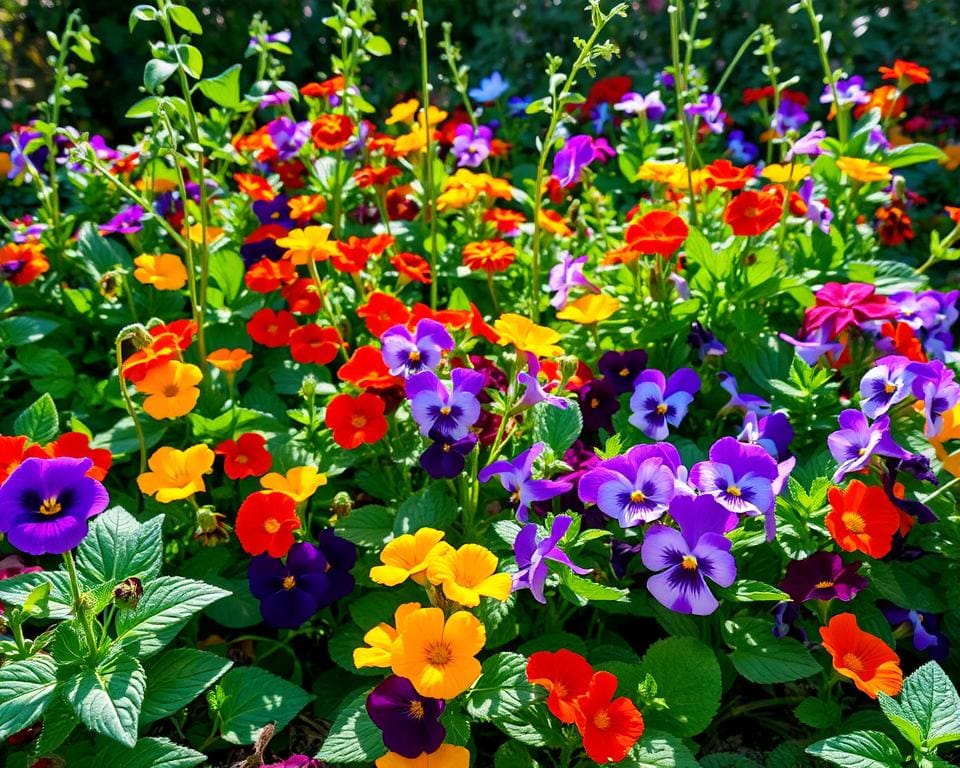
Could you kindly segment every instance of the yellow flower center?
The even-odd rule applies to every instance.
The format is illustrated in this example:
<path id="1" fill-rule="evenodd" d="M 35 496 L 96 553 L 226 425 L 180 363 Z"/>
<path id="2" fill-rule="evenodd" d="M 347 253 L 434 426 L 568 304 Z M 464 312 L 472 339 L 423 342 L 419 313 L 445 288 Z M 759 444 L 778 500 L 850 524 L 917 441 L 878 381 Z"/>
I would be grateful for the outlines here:
<path id="1" fill-rule="evenodd" d="M 646 499 L 645 494 L 639 490 L 635 490 L 630 494 L 630 498 L 631 502 L 636 503 L 643 503 Z"/>
<path id="2" fill-rule="evenodd" d="M 414 350 L 409 353 L 409 361 L 415 363 L 419 362 L 421 358 L 421 354 L 418 350 Z"/>
<path id="3" fill-rule="evenodd" d="M 866 530 L 866 525 L 863 516 L 856 512 L 845 512 L 842 516 L 842 521 L 849 531 L 856 534 L 861 534 Z"/>
<path id="4" fill-rule="evenodd" d="M 681 565 L 684 570 L 692 571 L 698 569 L 698 561 L 696 557 L 692 555 L 685 555 L 682 560 Z"/>
<path id="5" fill-rule="evenodd" d="M 599 408 L 598 407 L 600 403 L 598 398 L 592 398 L 590 401 L 590 407 L 593 409 Z"/>
<path id="6" fill-rule="evenodd" d="M 38 510 L 40 514 L 47 516 L 55 515 L 61 512 L 62 507 L 55 497 L 51 497 L 43 500 Z"/>
<path id="7" fill-rule="evenodd" d="M 730 495 L 738 498 L 742 496 L 742 492 L 738 485 L 729 485 L 726 492 Z"/>
<path id="8" fill-rule="evenodd" d="M 174 384 L 171 384 L 166 386 L 163 390 L 163 395 L 168 398 L 174 398 L 178 396 L 180 391 L 178 386 Z"/>
<path id="9" fill-rule="evenodd" d="M 293 589 L 296 585 L 296 578 L 292 575 L 288 575 L 284 577 L 282 584 L 284 590 L 289 590 Z"/>
<path id="10" fill-rule="evenodd" d="M 857 453 L 857 455 L 861 457 L 865 455 L 867 451 L 866 448 L 860 448 Z"/>
<path id="11" fill-rule="evenodd" d="M 843 666 L 856 673 L 862 672 L 865 667 L 864 663 L 854 652 L 849 652 L 843 655 Z"/>
<path id="12" fill-rule="evenodd" d="M 668 410 L 668 404 L 662 403 L 656 406 L 656 413 L 660 415 L 666 414 Z"/>
<path id="13" fill-rule="evenodd" d="M 443 667 L 450 662 L 452 654 L 450 646 L 442 642 L 431 644 L 427 649 L 427 662 L 431 665 L 437 667 Z"/>
<path id="14" fill-rule="evenodd" d="M 449 406 L 445 406 L 441 407 L 440 412 L 443 416 L 448 416 L 451 412 L 451 407 Z"/>
<path id="15" fill-rule="evenodd" d="M 443 446 L 442 450 L 445 452 L 449 452 L 451 449 L 451 445 L 445 443 Z"/>
<path id="16" fill-rule="evenodd" d="M 266 519 L 263 524 L 264 529 L 267 533 L 274 534 L 280 529 L 280 523 L 276 519 L 271 517 Z"/>
<path id="17" fill-rule="evenodd" d="M 630 371 L 626 366 L 619 371 L 619 375 L 622 377 L 627 377 L 630 373 Z"/>
<path id="18" fill-rule="evenodd" d="M 425 710 L 422 702 L 418 700 L 414 700 L 410 702 L 408 712 L 409 716 L 417 720 L 421 720 L 425 715 Z"/>
<path id="19" fill-rule="evenodd" d="M 598 729 L 604 731 L 610 727 L 611 723 L 610 715 L 606 709 L 601 709 L 596 712 L 593 717 L 593 725 Z"/>
<path id="20" fill-rule="evenodd" d="M 886 394 L 891 394 L 895 392 L 896 388 L 895 384 L 889 383 L 884 384 L 884 390 Z"/>
<path id="21" fill-rule="evenodd" d="M 365 426 L 367 422 L 367 418 L 362 415 L 354 415 L 351 420 L 351 425 L 355 428 L 359 429 Z"/>
<path id="22" fill-rule="evenodd" d="M 816 589 L 828 589 L 834 587 L 835 583 L 831 581 L 824 580 L 816 583 L 815 586 Z"/>

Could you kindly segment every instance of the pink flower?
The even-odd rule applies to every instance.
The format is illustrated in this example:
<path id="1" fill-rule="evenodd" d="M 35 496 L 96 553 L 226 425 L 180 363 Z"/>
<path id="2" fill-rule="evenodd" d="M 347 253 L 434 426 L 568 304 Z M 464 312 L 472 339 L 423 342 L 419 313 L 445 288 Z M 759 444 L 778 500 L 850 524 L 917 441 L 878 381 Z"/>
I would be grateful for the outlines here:
<path id="1" fill-rule="evenodd" d="M 805 317 L 805 327 L 808 333 L 824 327 L 831 337 L 835 337 L 851 326 L 859 326 L 871 320 L 891 319 L 897 315 L 897 307 L 885 296 L 875 294 L 875 286 L 863 283 L 855 283 L 841 284 L 832 282 L 826 284 L 816 295 L 816 305 L 806 310 Z"/>

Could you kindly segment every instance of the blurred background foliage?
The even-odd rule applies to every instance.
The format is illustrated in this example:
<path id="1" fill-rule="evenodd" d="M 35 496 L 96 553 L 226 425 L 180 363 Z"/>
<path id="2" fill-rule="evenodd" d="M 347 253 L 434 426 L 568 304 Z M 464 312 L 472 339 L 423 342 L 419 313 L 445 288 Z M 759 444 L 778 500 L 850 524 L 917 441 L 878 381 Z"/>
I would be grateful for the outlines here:
<path id="1" fill-rule="evenodd" d="M 12 122 L 29 119 L 34 102 L 46 97 L 50 86 L 46 30 L 59 30 L 70 10 L 79 9 L 101 43 L 94 64 L 81 64 L 91 87 L 76 98 L 71 117 L 76 125 L 103 133 L 112 141 L 122 141 L 136 126 L 122 115 L 137 98 L 147 51 L 148 24 L 129 34 L 126 20 L 132 4 L 110 0 L 0 0 L 0 133 Z M 955 48 L 960 35 L 960 0 L 819 0 L 825 28 L 833 31 L 832 62 L 876 82 L 876 68 L 896 57 L 915 60 L 931 69 L 935 79 L 928 87 L 912 91 L 936 112 L 960 113 L 960 61 Z M 573 36 L 584 30 L 586 18 L 581 0 L 426 0 L 431 37 L 434 81 L 442 90 L 447 67 L 439 58 L 440 23 L 449 19 L 472 72 L 472 84 L 496 68 L 511 82 L 514 94 L 544 90 L 543 57 L 548 51 L 570 56 Z M 244 57 L 249 19 L 260 10 L 275 29 L 291 29 L 294 54 L 288 61 L 288 78 L 300 83 L 329 75 L 329 31 L 321 22 L 330 12 L 330 3 L 321 0 L 227 0 L 218 2 L 186 0 L 205 26 L 204 38 L 196 43 L 204 51 L 206 75 L 216 74 Z M 805 15 L 787 15 L 790 0 L 714 0 L 697 36 L 713 39 L 711 46 L 697 53 L 696 62 L 714 82 L 747 35 L 760 23 L 770 23 L 782 42 L 775 55 L 785 77 L 799 75 L 798 88 L 813 96 L 820 92 L 822 75 Z M 649 87 L 653 76 L 669 60 L 666 0 L 634 0 L 629 17 L 611 24 L 611 37 L 621 46 L 621 55 L 598 74 L 630 74 L 641 89 Z M 363 76 L 370 100 L 383 110 L 403 95 L 415 91 L 418 74 L 416 36 L 402 17 L 413 0 L 376 0 L 379 32 L 394 45 L 391 57 L 369 66 Z M 741 88 L 765 84 L 758 61 L 747 55 L 732 82 Z M 252 79 L 252 60 L 244 71 Z"/>

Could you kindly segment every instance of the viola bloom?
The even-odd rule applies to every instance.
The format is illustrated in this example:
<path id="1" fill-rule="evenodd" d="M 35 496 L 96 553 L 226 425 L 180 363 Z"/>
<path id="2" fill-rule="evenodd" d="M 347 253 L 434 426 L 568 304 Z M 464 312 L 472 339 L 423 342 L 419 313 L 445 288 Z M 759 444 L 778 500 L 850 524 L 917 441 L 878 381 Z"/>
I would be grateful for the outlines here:
<path id="1" fill-rule="evenodd" d="M 293 498 L 282 493 L 264 492 L 255 492 L 247 497 L 238 509 L 235 527 L 237 538 L 244 551 L 251 555 L 259 555 L 266 553 L 272 558 L 281 558 L 287 555 L 294 543 L 294 531 L 300 530 L 301 522 L 296 513 L 296 503 Z"/>
<path id="2" fill-rule="evenodd" d="M 804 602 L 810 600 L 826 600 L 837 599 L 843 602 L 848 602 L 869 585 L 867 579 L 858 574 L 862 562 L 853 562 L 845 565 L 838 554 L 822 551 L 818 551 L 803 559 L 789 561 L 786 574 L 778 587 L 788 593 L 794 602 Z"/>
<path id="3" fill-rule="evenodd" d="M 465 439 L 469 430 L 480 418 L 481 408 L 478 399 L 484 380 L 483 374 L 467 368 L 454 368 L 451 373 L 450 388 L 431 371 L 419 373 L 407 379 L 405 390 L 410 402 L 412 414 L 424 436 L 435 432 L 441 437 L 453 441 Z"/>
<path id="4" fill-rule="evenodd" d="M 601 671 L 594 674 L 584 696 L 577 700 L 576 725 L 583 738 L 583 746 L 589 758 L 600 764 L 618 762 L 624 759 L 642 735 L 645 729 L 643 718 L 634 703 L 626 697 L 615 698 L 618 684 L 617 678 L 609 672 Z"/>
<path id="5" fill-rule="evenodd" d="M 438 551 L 438 546 L 445 536 L 445 532 L 424 526 L 413 534 L 404 534 L 392 540 L 385 545 L 380 555 L 382 565 L 371 568 L 369 576 L 374 582 L 390 586 L 396 586 L 411 578 L 418 584 L 426 584 L 426 572 L 433 554 Z"/>
<path id="6" fill-rule="evenodd" d="M 450 600 L 466 607 L 475 607 L 479 605 L 481 596 L 492 598 L 504 602 L 511 592 L 511 575 L 504 573 L 496 573 L 498 559 L 486 548 L 476 544 L 468 543 L 455 550 L 451 547 L 444 547 L 430 557 L 428 562 L 427 577 L 431 583 L 442 586 L 445 596 Z"/>
<path id="7" fill-rule="evenodd" d="M 434 441 L 423 453 L 420 458 L 420 463 L 424 470 L 434 479 L 455 478 L 464 471 L 466 464 L 466 458 L 472 451 L 478 440 L 478 435 L 471 433 L 462 438 L 456 439 L 432 429 L 428 436 Z"/>
<path id="8" fill-rule="evenodd" d="M 887 413 L 892 406 L 908 397 L 911 391 L 910 386 L 915 376 L 913 372 L 908 370 L 909 359 L 899 355 L 891 355 L 877 359 L 861 380 L 859 389 L 861 398 L 860 405 L 862 411 L 869 419 L 875 419 Z"/>
<path id="9" fill-rule="evenodd" d="M 914 375 L 911 385 L 912 394 L 923 404 L 923 412 L 925 416 L 925 436 L 929 438 L 938 435 L 943 429 L 943 414 L 950 411 L 960 400 L 960 386 L 955 381 L 955 374 L 940 361 L 936 360 L 929 363 L 912 363 L 907 370 Z"/>
<path id="10" fill-rule="evenodd" d="M 541 529 L 536 523 L 529 523 L 522 528 L 514 543 L 514 551 L 518 570 L 513 579 L 512 591 L 529 588 L 535 600 L 545 605 L 544 587 L 549 570 L 548 561 L 556 562 L 581 575 L 591 572 L 591 569 L 576 566 L 560 548 L 559 543 L 567 533 L 573 521 L 569 515 L 558 515 L 553 521 L 550 531 L 546 535 L 541 537 Z"/>
<path id="11" fill-rule="evenodd" d="M 846 409 L 837 417 L 841 428 L 828 436 L 827 443 L 832 456 L 838 462 L 838 467 L 833 476 L 833 483 L 839 483 L 849 473 L 859 471 L 867 467 L 875 455 L 894 458 L 909 458 L 910 454 L 895 443 L 890 433 L 890 420 L 888 415 L 881 416 L 871 425 L 863 413 L 854 409 Z"/>
<path id="12" fill-rule="evenodd" d="M 408 378 L 423 371 L 436 369 L 443 357 L 444 353 L 453 350 L 454 342 L 446 328 L 440 323 L 431 319 L 421 319 L 412 334 L 404 325 L 396 325 L 388 329 L 381 337 L 383 359 L 392 375 Z"/>
<path id="13" fill-rule="evenodd" d="M 565 649 L 561 649 L 555 652 L 541 651 L 532 654 L 527 662 L 526 673 L 527 680 L 531 683 L 543 687 L 548 691 L 547 704 L 549 711 L 563 723 L 574 723 L 579 709 L 577 701 L 587 693 L 594 675 L 593 667 L 580 655 Z"/>
<path id="14" fill-rule="evenodd" d="M 162 365 L 152 368 L 142 380 L 136 382 L 137 390 L 149 396 L 143 401 L 143 410 L 154 419 L 172 419 L 181 417 L 192 411 L 201 395 L 196 385 L 202 380 L 202 374 L 199 368 L 191 364 L 182 363 L 176 360 L 170 360 Z"/>
<path id="15" fill-rule="evenodd" d="M 267 554 L 260 554 L 251 560 L 248 569 L 248 577 L 251 594 L 259 600 L 262 618 L 271 626 L 279 628 L 295 629 L 307 621 L 322 607 L 329 604 L 329 580 L 327 574 L 328 563 L 322 552 L 307 541 L 291 545 L 284 561 Z"/>
<path id="16" fill-rule="evenodd" d="M 212 473 L 215 455 L 206 445 L 198 444 L 183 451 L 170 447 L 160 447 L 149 457 L 148 464 L 150 471 L 139 475 L 137 479 L 137 485 L 142 493 L 155 496 L 158 502 L 167 503 L 187 498 L 198 492 L 206 491 L 203 475 Z"/>
<path id="17" fill-rule="evenodd" d="M 510 501 L 517 504 L 517 519 L 524 523 L 527 519 L 529 505 L 536 501 L 544 501 L 555 497 L 572 489 L 572 484 L 566 481 L 558 481 L 543 479 L 536 480 L 532 478 L 533 465 L 546 446 L 538 442 L 512 460 L 497 460 L 481 470 L 478 476 L 479 482 L 484 483 L 497 475 L 503 487 L 511 494 Z"/>
<path id="18" fill-rule="evenodd" d="M 307 500 L 321 487 L 325 486 L 327 482 L 326 475 L 318 471 L 316 467 L 310 466 L 300 466 L 289 469 L 284 475 L 274 472 L 264 475 L 260 481 L 262 487 L 266 490 L 285 494 L 299 504 Z"/>
<path id="19" fill-rule="evenodd" d="M 325 423 L 332 431 L 334 441 L 341 447 L 351 450 L 363 444 L 377 443 L 387 433 L 388 425 L 384 416 L 386 403 L 379 397 L 369 393 L 363 393 L 356 397 L 345 394 L 339 394 L 331 400 L 326 409 Z"/>
<path id="20" fill-rule="evenodd" d="M 0 486 L 0 530 L 15 548 L 30 555 L 61 554 L 78 546 L 87 534 L 89 520 L 102 512 L 109 502 L 109 496 L 101 483 L 87 475 L 94 463 L 88 458 L 59 457 L 50 459 L 28 458 L 13 471 Z"/>
<path id="21" fill-rule="evenodd" d="M 408 680 L 391 674 L 369 694 L 366 703 L 366 710 L 374 724 L 382 731 L 384 745 L 389 750 L 405 758 L 414 759 L 425 753 L 434 753 L 441 747 L 447 731 L 439 721 L 446 705 L 443 700 L 421 696 Z"/>
<path id="22" fill-rule="evenodd" d="M 903 674 L 899 664 L 900 660 L 897 654 L 879 638 L 860 629 L 856 617 L 850 613 L 843 613 L 833 616 L 827 626 L 820 629 L 824 649 L 831 655 L 834 668 L 840 675 L 852 679 L 857 688 L 874 700 L 881 691 L 890 697 L 899 694 L 903 683 Z"/>
<path id="23" fill-rule="evenodd" d="M 900 529 L 900 517 L 897 509 L 880 487 L 866 485 L 859 480 L 852 480 L 845 489 L 833 488 L 827 493 L 831 509 L 824 521 L 832 537 L 842 549 L 849 552 L 860 551 L 871 557 L 881 558 L 890 552 L 894 535 Z"/>
<path id="24" fill-rule="evenodd" d="M 151 285 L 158 290 L 179 290 L 186 285 L 188 278 L 187 270 L 180 257 L 172 254 L 162 254 L 154 255 L 144 254 L 134 258 L 134 263 L 137 267 L 134 271 L 134 277 L 142 284 Z"/>
<path id="25" fill-rule="evenodd" d="M 549 287 L 554 294 L 549 304 L 557 309 L 561 309 L 566 305 L 571 290 L 576 287 L 582 287 L 593 292 L 598 292 L 599 288 L 587 279 L 583 274 L 583 269 L 589 258 L 586 254 L 575 259 L 569 251 L 561 251 L 558 255 L 558 263 L 551 268 L 548 279 Z"/>
<path id="26" fill-rule="evenodd" d="M 228 477 L 234 480 L 238 480 L 247 477 L 258 477 L 269 471 L 273 461 L 272 457 L 266 447 L 266 440 L 262 435 L 255 433 L 244 433 L 236 440 L 224 440 L 215 447 L 214 454 L 224 456 L 224 470 Z"/>
<path id="27" fill-rule="evenodd" d="M 654 440 L 665 440 L 669 434 L 669 426 L 677 427 L 685 417 L 687 409 L 701 385 L 700 378 L 696 372 L 689 368 L 680 368 L 667 379 L 659 370 L 651 369 L 641 371 L 634 381 L 634 392 L 630 399 L 631 416 L 628 421 Z"/>
<path id="28" fill-rule="evenodd" d="M 406 617 L 391 650 L 391 667 L 394 674 L 409 680 L 419 694 L 433 698 L 448 699 L 454 698 L 471 686 L 480 675 L 481 665 L 475 656 L 483 647 L 486 641 L 485 626 L 473 615 L 465 611 L 457 611 L 447 619 L 440 608 L 423 608 L 414 611 Z"/>

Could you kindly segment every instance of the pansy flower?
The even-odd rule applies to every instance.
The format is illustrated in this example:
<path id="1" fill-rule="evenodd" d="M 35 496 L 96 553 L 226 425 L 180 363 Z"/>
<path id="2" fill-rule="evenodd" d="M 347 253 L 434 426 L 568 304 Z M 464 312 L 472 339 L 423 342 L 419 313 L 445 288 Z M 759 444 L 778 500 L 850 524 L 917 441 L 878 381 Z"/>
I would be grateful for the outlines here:
<path id="1" fill-rule="evenodd" d="M 546 402 L 550 405 L 562 409 L 566 409 L 571 405 L 571 401 L 559 396 L 550 394 L 546 388 L 554 386 L 555 382 L 551 382 L 544 386 L 540 381 L 541 366 L 537 356 L 527 352 L 528 370 L 517 374 L 517 383 L 525 387 L 523 395 L 518 403 L 518 407 L 530 407 L 539 402 Z"/>
<path id="2" fill-rule="evenodd" d="M 259 600 L 261 616 L 268 625 L 279 628 L 295 629 L 311 618 L 318 610 L 331 602 L 329 595 L 328 563 L 322 552 L 309 542 L 301 542 L 291 546 L 284 561 L 267 554 L 260 554 L 252 559 L 248 567 L 248 578 L 251 594 Z"/>
<path id="3" fill-rule="evenodd" d="M 499 477 L 501 484 L 510 494 L 510 501 L 517 504 L 517 519 L 524 523 L 528 518 L 529 505 L 536 501 L 544 501 L 555 497 L 572 489 L 572 483 L 565 481 L 557 481 L 545 479 L 533 479 L 532 474 L 534 463 L 545 448 L 545 443 L 539 442 L 510 460 L 498 460 L 483 468 L 478 475 L 479 482 L 485 483 L 495 476 Z"/>
<path id="4" fill-rule="evenodd" d="M 512 591 L 528 588 L 536 601 L 542 604 L 546 603 L 544 592 L 545 583 L 549 572 L 548 561 L 559 563 L 579 575 L 589 573 L 593 569 L 577 567 L 559 546 L 559 542 L 563 539 L 573 522 L 569 515 L 559 515 L 554 518 L 549 532 L 542 536 L 540 527 L 535 523 L 529 523 L 523 527 L 514 542 L 514 551 L 518 570 L 513 579 Z"/>
<path id="5" fill-rule="evenodd" d="M 246 498 L 238 510 L 235 525 L 235 531 L 239 542 L 244 551 L 252 555 L 260 555 L 266 553 L 272 558 L 283 558 L 294 544 L 294 531 L 301 530 L 301 522 L 296 513 L 296 503 L 293 498 L 282 493 L 256 492 Z"/>
<path id="6" fill-rule="evenodd" d="M 960 387 L 955 380 L 955 373 L 938 360 L 927 363 L 911 363 L 907 370 L 915 375 L 911 384 L 912 392 L 917 399 L 922 402 L 925 419 L 925 436 L 929 438 L 938 435 L 943 429 L 943 414 L 951 410 L 960 400 Z"/>
<path id="7" fill-rule="evenodd" d="M 545 688 L 548 693 L 546 702 L 549 711 L 562 722 L 569 724 L 575 722 L 578 709 L 578 700 L 587 693 L 594 674 L 594 669 L 583 656 L 565 649 L 561 649 L 555 652 L 541 651 L 533 653 L 529 658 L 526 668 L 526 677 L 530 683 Z"/>
<path id="8" fill-rule="evenodd" d="M 422 454 L 420 458 L 421 467 L 434 479 L 454 478 L 460 475 L 464 470 L 466 463 L 466 458 L 478 442 L 478 438 L 476 434 L 471 433 L 462 438 L 456 439 L 433 430 L 428 435 L 433 441 Z"/>
<path id="9" fill-rule="evenodd" d="M 859 471 L 867 467 L 874 456 L 881 456 L 895 458 L 907 458 L 911 455 L 895 443 L 890 433 L 890 418 L 886 415 L 880 417 L 871 425 L 866 417 L 861 411 L 854 409 L 846 409 L 837 417 L 841 428 L 828 436 L 827 443 L 831 454 L 838 463 L 838 467 L 832 478 L 834 483 L 839 483 L 847 474 Z"/>
<path id="10" fill-rule="evenodd" d="M 612 435 L 615 431 L 612 420 L 613 415 L 620 410 L 620 402 L 612 385 L 605 379 L 594 379 L 583 384 L 577 392 L 583 423 L 583 431 L 589 433 L 595 433 L 602 429 Z"/>
<path id="11" fill-rule="evenodd" d="M 383 358 L 391 374 L 408 378 L 423 371 L 433 371 L 441 362 L 444 352 L 452 350 L 455 346 L 453 339 L 443 325 L 431 319 L 421 319 L 412 333 L 404 325 L 395 325 L 382 334 L 381 339 Z"/>
<path id="12" fill-rule="evenodd" d="M 680 368 L 667 379 L 660 371 L 653 369 L 644 370 L 636 378 L 634 384 L 634 392 L 630 399 L 631 416 L 628 421 L 653 440 L 665 440 L 669 434 L 669 426 L 679 426 L 686 414 L 687 409 L 701 385 L 700 376 L 690 368 Z"/>
<path id="13" fill-rule="evenodd" d="M 685 104 L 684 110 L 688 117 L 700 117 L 711 133 L 718 134 L 722 133 L 727 115 L 722 109 L 722 102 L 719 95 L 711 93 L 702 94 L 696 104 Z"/>
<path id="14" fill-rule="evenodd" d="M 852 679 L 857 688 L 874 700 L 881 691 L 889 696 L 896 696 L 902 688 L 903 676 L 898 655 L 879 638 L 860 629 L 855 615 L 851 613 L 841 613 L 832 617 L 827 626 L 820 629 L 823 647 L 832 657 L 834 669 L 842 676 Z"/>
<path id="15" fill-rule="evenodd" d="M 857 561 L 845 565 L 839 554 L 822 551 L 818 551 L 805 558 L 789 561 L 784 579 L 779 584 L 780 589 L 788 593 L 794 602 L 804 602 L 810 600 L 827 600 L 836 599 L 847 603 L 868 586 L 868 580 L 858 573 L 862 563 Z"/>
<path id="16" fill-rule="evenodd" d="M 633 391 L 636 378 L 646 367 L 648 357 L 646 352 L 640 348 L 623 352 L 612 350 L 605 351 L 598 361 L 598 369 L 617 395 Z"/>
<path id="17" fill-rule="evenodd" d="M 341 447 L 351 450 L 363 444 L 374 444 L 385 436 L 389 426 L 385 417 L 386 404 L 383 399 L 373 394 L 365 392 L 355 397 L 344 393 L 335 396 L 326 407 L 324 423 L 331 429 L 333 440 Z"/>
<path id="18" fill-rule="evenodd" d="M 410 402 L 411 412 L 423 435 L 434 432 L 453 441 L 466 438 L 470 427 L 474 425 L 480 416 L 480 404 L 477 398 L 485 381 L 482 373 L 466 368 L 454 368 L 451 373 L 450 386 L 440 380 L 432 371 L 428 370 L 416 374 L 407 379 L 405 390 Z"/>
<path id="19" fill-rule="evenodd" d="M 868 418 L 875 419 L 887 413 L 892 406 L 908 397 L 911 392 L 910 386 L 915 376 L 913 371 L 908 370 L 910 359 L 899 355 L 890 355 L 878 359 L 862 378 L 859 385 L 861 410 Z"/>
<path id="20" fill-rule="evenodd" d="M 403 757 L 413 759 L 424 753 L 434 753 L 441 747 L 447 731 L 439 721 L 446 705 L 443 700 L 421 696 L 407 679 L 392 674 L 379 684 L 367 697 L 365 706 L 370 719 L 382 731 L 383 742 L 387 749 Z"/>
<path id="21" fill-rule="evenodd" d="M 214 450 L 214 454 L 224 456 L 224 471 L 229 478 L 236 480 L 248 477 L 259 477 L 270 469 L 273 459 L 266 447 L 266 440 L 262 435 L 250 432 L 242 434 L 235 440 L 228 439 L 220 442 Z"/>
<path id="22" fill-rule="evenodd" d="M 717 378 L 722 388 L 730 395 L 730 399 L 720 412 L 725 412 L 735 409 L 740 409 L 746 412 L 753 412 L 759 414 L 768 414 L 771 410 L 770 403 L 762 397 L 747 393 L 740 393 L 736 378 L 731 374 L 725 371 L 717 373 Z"/>
<path id="23" fill-rule="evenodd" d="M 939 622 L 938 617 L 934 614 L 911 609 L 901 608 L 887 601 L 880 601 L 878 605 L 898 637 L 904 632 L 910 632 L 912 636 L 912 643 L 915 650 L 926 654 L 931 658 L 938 661 L 942 661 L 948 657 L 950 646 L 949 638 L 938 626 Z"/>

